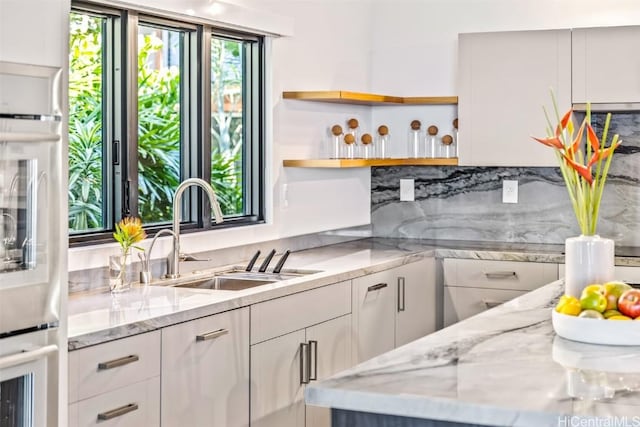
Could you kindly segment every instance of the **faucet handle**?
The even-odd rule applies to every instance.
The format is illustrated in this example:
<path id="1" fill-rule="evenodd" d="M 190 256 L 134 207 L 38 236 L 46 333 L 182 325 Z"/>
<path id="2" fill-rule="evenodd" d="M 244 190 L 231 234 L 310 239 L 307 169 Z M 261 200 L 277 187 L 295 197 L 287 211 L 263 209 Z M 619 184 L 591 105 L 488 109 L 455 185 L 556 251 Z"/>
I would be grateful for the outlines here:
<path id="1" fill-rule="evenodd" d="M 181 262 L 196 261 L 211 261 L 211 259 L 209 258 L 198 258 L 192 255 L 182 253 L 181 255 L 180 253 L 179 259 Z"/>

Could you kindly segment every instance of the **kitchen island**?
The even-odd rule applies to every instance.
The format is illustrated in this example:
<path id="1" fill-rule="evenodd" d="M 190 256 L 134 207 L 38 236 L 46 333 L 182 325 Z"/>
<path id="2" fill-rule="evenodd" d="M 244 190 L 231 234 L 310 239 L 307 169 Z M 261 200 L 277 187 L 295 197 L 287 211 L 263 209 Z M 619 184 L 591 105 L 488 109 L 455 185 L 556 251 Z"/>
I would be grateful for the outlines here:
<path id="1" fill-rule="evenodd" d="M 305 391 L 306 404 L 332 408 L 333 427 L 392 426 L 396 427 L 489 425 L 500 426 L 640 426 L 640 347 L 614 347 L 583 344 L 562 339 L 554 333 L 551 322 L 551 310 L 564 289 L 562 281 L 556 281 L 521 297 L 370 360 L 321 382 L 313 383 Z"/>

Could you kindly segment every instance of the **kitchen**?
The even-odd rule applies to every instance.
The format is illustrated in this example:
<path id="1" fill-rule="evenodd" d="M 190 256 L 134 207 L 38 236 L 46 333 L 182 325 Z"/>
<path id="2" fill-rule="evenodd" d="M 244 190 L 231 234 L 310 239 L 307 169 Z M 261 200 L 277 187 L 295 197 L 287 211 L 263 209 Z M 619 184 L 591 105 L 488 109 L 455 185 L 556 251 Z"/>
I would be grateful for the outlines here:
<path id="1" fill-rule="evenodd" d="M 497 169 L 459 168 L 467 174 L 439 196 L 430 192 L 429 180 L 440 182 L 455 173 L 456 167 L 415 167 L 334 169 L 282 168 L 282 160 L 323 158 L 326 128 L 356 116 L 362 130 L 371 132 L 384 122 L 391 130 L 391 156 L 404 156 L 404 140 L 409 121 L 419 117 L 425 124 L 437 123 L 446 133 L 459 110 L 455 105 L 395 106 L 364 106 L 283 100 L 281 93 L 293 90 L 343 90 L 389 94 L 399 96 L 458 96 L 457 33 L 631 25 L 638 22 L 639 8 L 630 1 L 609 2 L 606 6 L 595 2 L 525 2 L 515 7 L 509 2 L 289 2 L 244 2 L 228 10 L 245 13 L 228 14 L 229 23 L 259 32 L 284 35 L 268 42 L 267 115 L 272 127 L 266 131 L 267 165 L 266 220 L 264 224 L 181 235 L 181 247 L 190 253 L 211 252 L 218 266 L 248 261 L 258 248 L 265 254 L 274 246 L 280 255 L 287 248 L 295 249 L 286 266 L 290 268 L 327 269 L 321 262 L 304 263 L 295 251 L 370 235 L 408 239 L 401 244 L 413 245 L 409 238 L 469 240 L 561 245 L 566 237 L 579 234 L 560 180 L 545 170 L 499 160 L 500 153 L 494 153 Z M 603 204 L 603 234 L 616 239 L 617 246 L 637 247 L 637 239 L 633 172 L 610 182 L 621 190 L 607 192 L 604 196 L 620 198 Z M 114 244 L 72 247 L 68 254 L 70 279 L 83 270 L 103 268 L 118 246 Z M 503 205 L 500 200 L 503 180 L 520 180 L 518 205 Z M 417 203 L 397 201 L 398 179 L 415 179 Z M 24 49 L 27 62 L 39 63 L 43 51 L 54 55 L 56 50 L 34 43 Z M 152 256 L 160 261 L 171 249 L 171 239 L 159 239 Z M 345 261 L 353 262 L 355 270 L 368 267 L 356 245 L 355 253 L 344 252 Z M 1 43 L 3 53 L 17 49 L 3 31 Z M 356 274 L 341 266 L 343 276 L 333 282 L 355 279 Z M 168 10 L 179 7 L 169 1 L 148 6 Z M 380 260 L 387 268 L 399 266 L 393 257 Z M 480 192 L 463 191 L 473 178 Z M 66 22 L 59 10 L 48 14 Z M 545 195 L 543 211 L 539 211 L 541 194 Z M 435 196 L 435 203 L 419 202 Z M 552 257 L 551 263 L 561 263 L 562 258 Z M 367 271 L 376 274 L 380 266 Z M 45 27 L 56 20 L 46 19 Z M 534 246 L 534 253 L 545 251 Z M 562 251 L 555 245 L 553 254 Z M 465 14 L 458 10 L 464 4 Z M 481 205 L 482 212 L 473 211 Z"/>

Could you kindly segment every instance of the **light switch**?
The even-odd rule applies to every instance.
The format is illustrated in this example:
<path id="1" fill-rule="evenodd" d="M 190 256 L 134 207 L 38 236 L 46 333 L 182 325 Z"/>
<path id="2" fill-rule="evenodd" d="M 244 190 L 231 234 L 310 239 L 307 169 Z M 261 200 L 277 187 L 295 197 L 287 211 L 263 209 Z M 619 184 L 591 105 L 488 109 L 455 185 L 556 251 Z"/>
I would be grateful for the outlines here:
<path id="1" fill-rule="evenodd" d="M 518 203 L 518 180 L 503 180 L 503 186 L 502 203 Z"/>
<path id="2" fill-rule="evenodd" d="M 415 199 L 414 183 L 414 179 L 400 179 L 400 201 L 414 201 Z"/>

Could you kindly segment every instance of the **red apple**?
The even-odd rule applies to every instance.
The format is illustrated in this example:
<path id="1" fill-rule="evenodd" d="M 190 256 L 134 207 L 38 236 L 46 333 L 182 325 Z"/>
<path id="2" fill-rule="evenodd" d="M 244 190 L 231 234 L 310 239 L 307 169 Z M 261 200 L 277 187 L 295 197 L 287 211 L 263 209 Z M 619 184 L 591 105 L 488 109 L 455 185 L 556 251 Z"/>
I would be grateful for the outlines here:
<path id="1" fill-rule="evenodd" d="M 620 297 L 618 301 L 618 309 L 621 313 L 634 319 L 640 317 L 640 289 L 632 289 L 624 292 Z"/>

